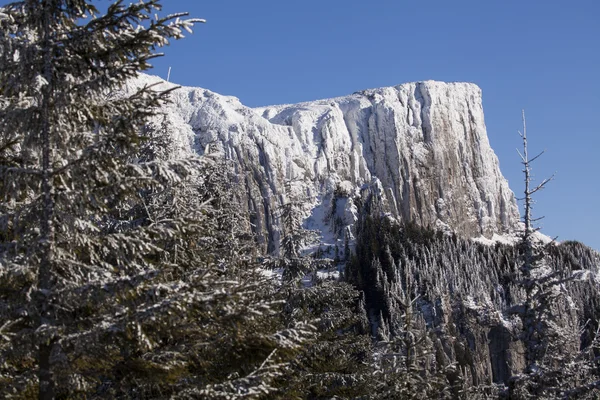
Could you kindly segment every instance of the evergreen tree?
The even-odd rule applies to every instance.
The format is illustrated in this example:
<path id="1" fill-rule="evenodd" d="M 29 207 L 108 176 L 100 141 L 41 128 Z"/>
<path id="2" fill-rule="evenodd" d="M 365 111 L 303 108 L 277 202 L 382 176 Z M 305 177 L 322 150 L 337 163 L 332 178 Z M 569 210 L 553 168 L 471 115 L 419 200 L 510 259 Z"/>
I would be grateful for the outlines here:
<path id="1" fill-rule="evenodd" d="M 289 296 L 286 303 L 284 316 L 288 322 L 308 320 L 313 322 L 316 328 L 316 334 L 313 340 L 306 344 L 294 361 L 290 363 L 288 371 L 280 380 L 282 399 L 353 399 L 368 395 L 370 377 L 373 371 L 368 362 L 372 348 L 370 339 L 367 334 L 368 325 L 363 305 L 359 298 L 359 292 L 347 283 L 331 280 L 314 283 L 311 287 L 289 289 Z"/>
<path id="2" fill-rule="evenodd" d="M 281 236 L 279 246 L 278 255 L 273 265 L 281 269 L 284 281 L 289 281 L 306 276 L 315 272 L 318 268 L 326 265 L 329 261 L 315 256 L 315 252 L 310 252 L 310 247 L 314 245 L 318 238 L 318 233 L 304 228 L 303 225 L 305 199 L 299 199 L 292 194 L 293 190 L 293 181 L 286 181 L 285 186 L 285 190 L 290 200 L 281 205 L 279 215 L 281 227 Z"/>
<path id="3" fill-rule="evenodd" d="M 236 177 L 225 162 L 212 158 L 201 158 L 202 167 L 180 184 L 145 193 L 143 203 L 131 209 L 145 225 L 165 221 L 182 221 L 180 233 L 156 242 L 163 250 L 160 255 L 163 266 L 159 275 L 144 284 L 142 301 L 155 310 L 143 317 L 142 331 L 147 342 L 152 343 L 150 348 L 126 337 L 120 348 L 135 348 L 125 365 L 112 372 L 115 378 L 122 376 L 118 396 L 144 393 L 144 397 L 161 397 L 168 394 L 183 398 L 259 398 L 277 391 L 275 380 L 286 374 L 288 362 L 301 350 L 305 340 L 311 337 L 313 328 L 302 321 L 285 322 L 281 317 L 284 298 L 277 285 L 265 276 L 248 223 L 235 196 L 240 190 L 235 183 Z"/>
<path id="4" fill-rule="evenodd" d="M 425 317 L 433 347 L 424 346 L 436 354 L 435 360 L 451 385 L 451 394 L 463 398 L 496 398 L 515 371 L 522 372 L 520 366 L 525 364 L 520 318 L 511 312 L 520 311 L 526 297 L 519 271 L 519 250 L 514 246 L 504 245 L 488 246 L 454 236 L 437 235 L 417 226 L 398 227 L 386 219 L 365 216 L 358 222 L 356 251 L 346 268 L 346 277 L 364 291 L 371 324 L 378 326 L 379 338 L 392 343 L 402 331 L 397 316 L 404 314 L 397 300 L 406 294 L 396 271 L 407 271 L 416 288 L 413 296 L 420 296 L 415 314 Z M 593 341 L 598 313 L 597 288 L 594 277 L 597 272 L 598 253 L 572 241 L 546 247 L 545 262 L 552 271 L 559 271 L 554 280 L 560 281 L 577 276 L 560 287 L 566 294 L 551 305 L 552 318 L 546 332 L 555 332 L 556 336 L 546 335 L 548 347 L 540 365 L 546 372 L 543 385 L 556 398 L 567 392 L 590 394 L 596 387 L 597 364 L 589 347 Z M 532 388 L 527 373 L 513 377 L 513 383 L 527 391 Z M 381 343 L 377 354 L 384 354 L 385 348 Z M 577 352 L 581 335 L 583 352 Z M 499 383 L 500 387 L 488 386 L 491 382 Z M 588 320 L 584 330 L 579 327 Z M 401 352 L 395 351 L 399 361 Z M 395 349 L 402 348 L 398 342 Z"/>
<path id="5" fill-rule="evenodd" d="M 169 38 L 181 39 L 183 29 L 189 30 L 195 20 L 181 20 L 182 14 L 150 20 L 150 14 L 161 6 L 158 1 L 137 2 L 126 7 L 121 0 L 110 6 L 102 16 L 89 1 L 17 1 L 3 7 L 0 33 L 0 156 L 3 181 L 0 187 L 2 231 L 1 259 L 3 276 L 25 278 L 20 291 L 24 307 L 20 321 L 29 332 L 37 354 L 33 362 L 38 366 L 39 398 L 50 399 L 56 395 L 57 371 L 66 340 L 77 333 L 71 327 L 86 325 L 83 318 L 72 318 L 76 302 L 87 295 L 90 285 L 112 284 L 124 277 L 134 280 L 147 273 L 146 257 L 158 250 L 151 245 L 153 236 L 166 234 L 172 227 L 146 227 L 132 236 L 116 232 L 110 235 L 99 235 L 107 212 L 115 203 L 131 196 L 143 181 L 157 177 L 163 172 L 151 165 L 135 165 L 128 163 L 125 157 L 135 146 L 141 126 L 166 95 L 146 87 L 126 98 L 111 98 L 110 93 L 139 71 L 149 69 L 154 48 L 167 44 Z"/>
<path id="6" fill-rule="evenodd" d="M 286 326 L 293 326 L 303 321 L 309 321 L 315 326 L 315 336 L 304 347 L 279 380 L 280 388 L 279 393 L 283 399 L 350 399 L 368 395 L 368 377 L 371 371 L 366 363 L 371 348 L 370 339 L 366 333 L 368 324 L 359 292 L 349 284 L 329 274 L 334 260 L 324 258 L 320 246 L 314 246 L 318 238 L 318 233 L 304 228 L 303 221 L 306 202 L 293 195 L 293 181 L 287 181 L 285 185 L 289 200 L 280 209 L 280 218 L 282 230 L 278 257 L 266 261 L 269 268 L 277 268 L 282 272 L 280 292 L 284 294 L 286 299 L 282 315 Z M 324 278 L 319 277 L 319 273 L 324 274 Z"/>
<path id="7" fill-rule="evenodd" d="M 128 93 L 121 90 L 125 83 L 147 68 L 156 48 L 182 36 L 197 20 L 181 19 L 185 14 L 150 18 L 160 7 L 160 0 L 148 0 L 126 5 L 121 1 L 114 2 L 102 16 L 89 1 L 30 0 L 9 4 L 0 10 L 0 282 L 0 395 L 52 399 L 56 397 L 112 397 L 145 398 L 170 396 L 216 398 L 256 398 L 275 389 L 268 383 L 281 374 L 286 362 L 310 333 L 311 327 L 300 322 L 284 327 L 278 316 L 282 305 L 273 285 L 262 275 L 247 227 L 233 210 L 231 186 L 223 183 L 228 177 L 212 159 L 173 160 L 151 148 L 164 132 L 153 133 L 150 119 L 169 93 L 147 85 Z"/>
<path id="8" fill-rule="evenodd" d="M 409 261 L 404 264 L 404 279 L 400 279 L 396 264 L 392 262 L 395 277 L 391 284 L 385 284 L 385 298 L 388 302 L 390 319 L 386 322 L 382 317 L 378 328 L 382 339 L 377 345 L 375 355 L 375 382 L 372 397 L 385 399 L 395 397 L 405 399 L 442 398 L 451 398 L 450 385 L 446 375 L 455 367 L 452 365 L 445 367 L 436 360 L 435 348 L 429 334 L 423 317 L 415 310 L 419 297 L 410 294 L 417 289 L 413 284 L 414 263 Z"/>

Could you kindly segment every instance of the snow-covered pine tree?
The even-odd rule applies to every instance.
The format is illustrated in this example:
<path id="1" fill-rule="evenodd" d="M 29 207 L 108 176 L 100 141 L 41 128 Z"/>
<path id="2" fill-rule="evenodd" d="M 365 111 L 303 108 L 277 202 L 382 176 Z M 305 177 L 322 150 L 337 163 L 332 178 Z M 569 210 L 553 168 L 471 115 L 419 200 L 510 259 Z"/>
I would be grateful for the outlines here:
<path id="1" fill-rule="evenodd" d="M 183 220 L 184 232 L 157 243 L 164 251 L 160 254 L 165 264 L 159 276 L 144 285 L 143 301 L 164 312 L 153 312 L 143 319 L 141 327 L 152 348 L 144 348 L 144 353 L 131 356 L 127 366 L 154 373 L 154 378 L 141 387 L 144 375 L 130 373 L 123 385 L 132 389 L 117 394 L 129 393 L 133 390 L 148 397 L 171 395 L 182 398 L 208 398 L 212 399 L 259 398 L 277 390 L 274 380 L 288 373 L 287 362 L 298 354 L 306 338 L 312 336 L 312 328 L 300 320 L 285 324 L 280 317 L 284 300 L 283 293 L 265 275 L 260 263 L 250 226 L 234 194 L 241 192 L 235 184 L 236 177 L 224 161 L 213 157 L 203 157 L 201 168 L 181 183 L 144 194 L 144 202 L 131 210 L 147 225 L 160 221 Z"/>
<path id="2" fill-rule="evenodd" d="M 367 363 L 372 348 L 368 330 L 368 323 L 364 309 L 364 305 L 359 299 L 359 292 L 348 283 L 331 280 L 315 282 L 312 286 L 302 288 L 286 286 L 291 289 L 285 307 L 285 314 L 287 322 L 292 324 L 306 320 L 312 321 L 317 328 L 315 338 L 302 349 L 294 361 L 290 363 L 287 374 L 280 379 L 282 398 L 347 399 L 361 398 L 370 394 L 368 384 L 372 371 Z"/>
<path id="3" fill-rule="evenodd" d="M 131 279 L 147 274 L 145 257 L 157 250 L 152 245 L 152 236 L 166 234 L 166 227 L 140 229 L 135 235 L 99 235 L 106 211 L 118 202 L 135 193 L 136 187 L 162 171 L 149 165 L 133 165 L 125 159 L 137 142 L 139 129 L 166 94 L 145 88 L 126 98 L 111 98 L 111 93 L 139 71 L 148 69 L 156 47 L 167 44 L 169 38 L 182 38 L 184 29 L 189 31 L 195 20 L 182 18 L 185 13 L 150 20 L 150 15 L 161 7 L 158 1 L 143 1 L 125 6 L 121 0 L 110 6 L 102 16 L 89 1 L 16 1 L 3 7 L 0 34 L 0 150 L 2 181 L 0 188 L 2 240 L 0 257 L 4 279 L 25 278 L 21 309 L 16 319 L 30 335 L 38 354 L 31 362 L 38 368 L 39 398 L 55 398 L 56 370 L 66 338 L 76 334 L 67 327 L 74 322 L 82 328 L 82 320 L 73 317 L 73 310 L 87 291 L 86 285 L 110 284 L 119 278 Z M 30 367 L 21 376 L 26 381 L 34 381 Z M 190 165 L 180 165 L 183 172 Z"/>
<path id="4" fill-rule="evenodd" d="M 319 277 L 319 271 L 331 271 L 333 260 L 323 257 L 321 246 L 315 246 L 319 238 L 318 232 L 306 229 L 303 225 L 304 210 L 307 202 L 294 192 L 294 181 L 288 180 L 285 184 L 287 202 L 280 207 L 279 213 L 282 229 L 278 255 L 266 261 L 266 265 L 271 269 L 276 268 L 283 272 L 279 293 L 284 294 L 286 300 L 282 315 L 286 326 L 294 326 L 304 321 L 311 321 L 316 328 L 314 338 L 304 346 L 294 361 L 290 363 L 284 375 L 277 380 L 282 398 L 309 398 L 320 399 L 331 398 L 350 399 L 368 395 L 367 383 L 371 372 L 365 362 L 371 349 L 366 316 L 360 294 L 351 284 L 341 281 L 333 276 Z"/>
<path id="5" fill-rule="evenodd" d="M 287 201 L 279 207 L 279 216 L 281 227 L 281 236 L 279 245 L 278 256 L 271 263 L 273 267 L 279 267 L 282 271 L 284 281 L 290 281 L 306 275 L 315 271 L 319 265 L 324 265 L 328 262 L 323 259 L 317 259 L 304 253 L 302 248 L 308 248 L 312 246 L 317 242 L 318 234 L 314 231 L 303 228 L 304 208 L 306 204 L 305 199 L 299 198 L 294 193 L 294 181 L 288 180 L 284 184 Z"/>
<path id="6" fill-rule="evenodd" d="M 158 0 L 141 1 L 128 5 L 118 0 L 101 15 L 88 0 L 15 2 L 0 8 L 0 282 L 0 392 L 2 397 L 17 395 L 45 399 L 76 396 L 155 397 L 170 395 L 216 398 L 256 397 L 269 391 L 268 380 L 272 380 L 289 350 L 296 349 L 308 330 L 300 323 L 284 329 L 275 317 L 277 301 L 257 266 L 238 222 L 222 206 L 229 200 L 224 192 L 216 193 L 215 171 L 206 160 L 163 160 L 155 154 L 139 155 L 140 132 L 169 92 L 146 86 L 123 95 L 122 85 L 148 67 L 155 49 L 183 36 L 196 20 L 181 19 L 185 14 L 150 18 L 161 7 Z M 240 351 L 247 356 L 242 362 L 231 357 Z"/>
<path id="7" fill-rule="evenodd" d="M 141 144 L 136 157 L 143 162 L 147 161 L 168 160 L 175 152 L 172 131 L 169 125 L 169 122 L 166 115 L 162 115 L 160 122 L 156 121 L 152 121 L 145 126 L 141 135 Z"/>
<path id="8" fill-rule="evenodd" d="M 451 385 L 446 375 L 455 369 L 454 365 L 444 366 L 438 364 L 432 339 L 427 329 L 424 318 L 417 310 L 419 296 L 413 293 L 418 289 L 414 284 L 415 262 L 406 258 L 403 263 L 403 272 L 399 272 L 395 262 L 391 260 L 391 269 L 393 276 L 390 283 L 382 272 L 378 279 L 384 280 L 383 285 L 384 299 L 389 317 L 387 321 L 382 318 L 378 328 L 381 339 L 376 345 L 374 353 L 372 387 L 373 398 L 387 399 L 396 396 L 403 399 L 441 398 L 452 398 Z"/>

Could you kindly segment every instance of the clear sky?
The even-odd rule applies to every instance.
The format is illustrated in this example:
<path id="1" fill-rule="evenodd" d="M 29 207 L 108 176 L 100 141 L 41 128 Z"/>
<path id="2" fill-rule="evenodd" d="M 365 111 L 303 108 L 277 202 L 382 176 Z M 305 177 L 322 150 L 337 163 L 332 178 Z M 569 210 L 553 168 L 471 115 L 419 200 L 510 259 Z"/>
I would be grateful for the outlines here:
<path id="1" fill-rule="evenodd" d="M 500 160 L 501 169 L 518 198 L 523 189 L 521 167 L 515 148 L 520 146 L 521 109 L 526 109 L 531 153 L 548 150 L 533 167 L 537 181 L 556 172 L 556 177 L 538 197 L 534 215 L 547 217 L 541 222 L 543 232 L 560 240 L 576 239 L 600 250 L 600 237 L 597 226 L 600 222 L 599 196 L 600 148 L 600 0 L 377 0 L 367 1 L 345 0 L 212 0 L 164 0 L 164 12 L 189 11 L 193 17 L 207 18 L 208 24 L 197 26 L 193 35 L 166 48 L 166 57 L 156 60 L 153 73 L 166 77 L 168 66 L 172 67 L 171 80 L 182 85 L 199 86 L 224 94 L 233 95 L 249 106 L 299 102 L 349 94 L 358 90 L 423 80 L 461 81 L 474 82 L 482 88 L 486 123 L 491 144 Z"/>

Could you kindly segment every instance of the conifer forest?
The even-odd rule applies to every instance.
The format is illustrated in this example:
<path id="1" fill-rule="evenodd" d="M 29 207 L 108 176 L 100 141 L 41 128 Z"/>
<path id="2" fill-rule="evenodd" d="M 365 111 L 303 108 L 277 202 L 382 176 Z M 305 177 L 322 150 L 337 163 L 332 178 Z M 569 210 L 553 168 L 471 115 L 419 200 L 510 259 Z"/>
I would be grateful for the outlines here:
<path id="1" fill-rule="evenodd" d="M 538 233 L 532 205 L 537 192 L 552 181 L 534 184 L 530 176 L 536 157 L 529 157 L 526 126 L 521 133 L 523 175 L 525 216 L 511 220 L 511 207 L 502 196 L 482 200 L 467 228 L 456 228 L 454 217 L 436 224 L 434 218 L 464 205 L 430 201 L 427 186 L 436 179 L 461 179 L 450 157 L 438 169 L 437 156 L 424 156 L 415 161 L 370 158 L 364 165 L 387 172 L 398 161 L 397 171 L 345 178 L 352 163 L 330 157 L 337 145 L 322 132 L 319 167 L 308 168 L 299 156 L 287 163 L 270 146 L 266 123 L 285 136 L 303 122 L 282 108 L 270 122 L 253 122 L 225 133 L 249 141 L 236 145 L 206 127 L 194 128 L 193 151 L 180 151 L 181 126 L 171 114 L 185 95 L 179 86 L 143 78 L 164 46 L 200 28 L 204 21 L 182 14 L 164 15 L 160 0 L 115 1 L 97 8 L 92 0 L 21 0 L 0 7 L 0 399 L 600 399 L 600 253 L 576 241 L 556 242 Z M 374 111 L 369 115 L 348 111 L 367 122 L 347 125 L 354 136 L 373 134 L 379 93 L 357 93 Z M 513 241 L 486 242 L 472 239 L 480 235 L 512 234 Z M 423 142 L 432 141 L 436 124 L 423 122 Z M 333 113 L 319 127 L 333 133 L 336 117 Z M 249 121 L 264 118 L 236 105 Z M 472 162 L 474 173 L 485 174 L 486 163 Z M 351 100 L 340 100 L 339 113 L 350 109 Z M 433 155 L 433 143 L 420 150 Z M 324 246 L 324 229 L 333 241 Z"/>

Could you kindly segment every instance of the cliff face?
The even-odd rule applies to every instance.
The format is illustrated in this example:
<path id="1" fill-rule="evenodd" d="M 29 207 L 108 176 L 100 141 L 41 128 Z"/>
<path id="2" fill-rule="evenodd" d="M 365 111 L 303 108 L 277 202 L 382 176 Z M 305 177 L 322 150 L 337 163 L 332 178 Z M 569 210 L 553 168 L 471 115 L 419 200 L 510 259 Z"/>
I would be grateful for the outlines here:
<path id="1" fill-rule="evenodd" d="M 204 89 L 183 87 L 172 92 L 172 104 L 166 106 L 167 116 L 176 133 L 174 140 L 180 150 L 201 153 L 222 153 L 233 162 L 243 178 L 247 193 L 248 207 L 260 238 L 269 250 L 274 250 L 279 237 L 277 207 L 289 200 L 305 202 L 307 215 L 317 219 L 332 202 L 332 193 L 337 189 L 351 198 L 362 190 L 376 189 L 389 214 L 397 219 L 454 231 L 466 237 L 490 236 L 505 233 L 515 229 L 519 216 L 514 196 L 500 172 L 497 158 L 490 147 L 485 128 L 480 89 L 475 84 L 426 81 L 358 92 L 348 96 L 293 105 L 272 106 L 254 109 L 243 106 L 236 98 L 220 95 Z M 352 201 L 344 203 L 343 223 L 350 226 L 353 222 Z M 159 79 L 143 75 L 139 81 L 148 82 Z"/>
<path id="2" fill-rule="evenodd" d="M 515 279 L 519 275 L 517 249 L 510 246 L 485 246 L 462 238 L 479 238 L 512 233 L 519 228 L 519 215 L 514 196 L 500 172 L 497 158 L 488 143 L 479 88 L 472 84 L 429 81 L 363 91 L 348 96 L 293 105 L 270 106 L 255 109 L 246 107 L 237 99 L 198 88 L 179 88 L 171 93 L 172 102 L 163 109 L 171 138 L 167 152 L 176 157 L 192 153 L 225 155 L 237 170 L 249 214 L 265 251 L 277 251 L 280 236 L 279 207 L 289 201 L 303 204 L 307 227 L 322 230 L 322 244 L 336 246 L 340 257 L 347 237 L 354 238 L 355 257 L 345 264 L 345 276 L 365 294 L 365 307 L 373 325 L 394 335 L 398 330 L 398 316 L 403 314 L 397 301 L 401 296 L 402 276 L 410 276 L 414 289 L 419 291 L 419 310 L 435 342 L 436 362 L 447 366 L 455 364 L 470 385 L 504 383 L 525 367 L 520 321 L 507 310 L 524 299 L 524 292 Z M 547 264 L 569 276 L 575 271 L 592 271 L 569 287 L 566 300 L 555 308 L 562 327 L 577 327 L 597 318 L 598 255 L 573 242 L 550 247 Z M 398 220 L 455 232 L 460 235 L 433 235 L 409 225 L 402 232 L 387 218 L 364 218 L 353 228 L 360 214 L 373 216 L 373 210 Z M 154 84 L 159 78 L 143 75 L 129 85 Z M 174 86 L 161 81 L 159 88 Z"/>

